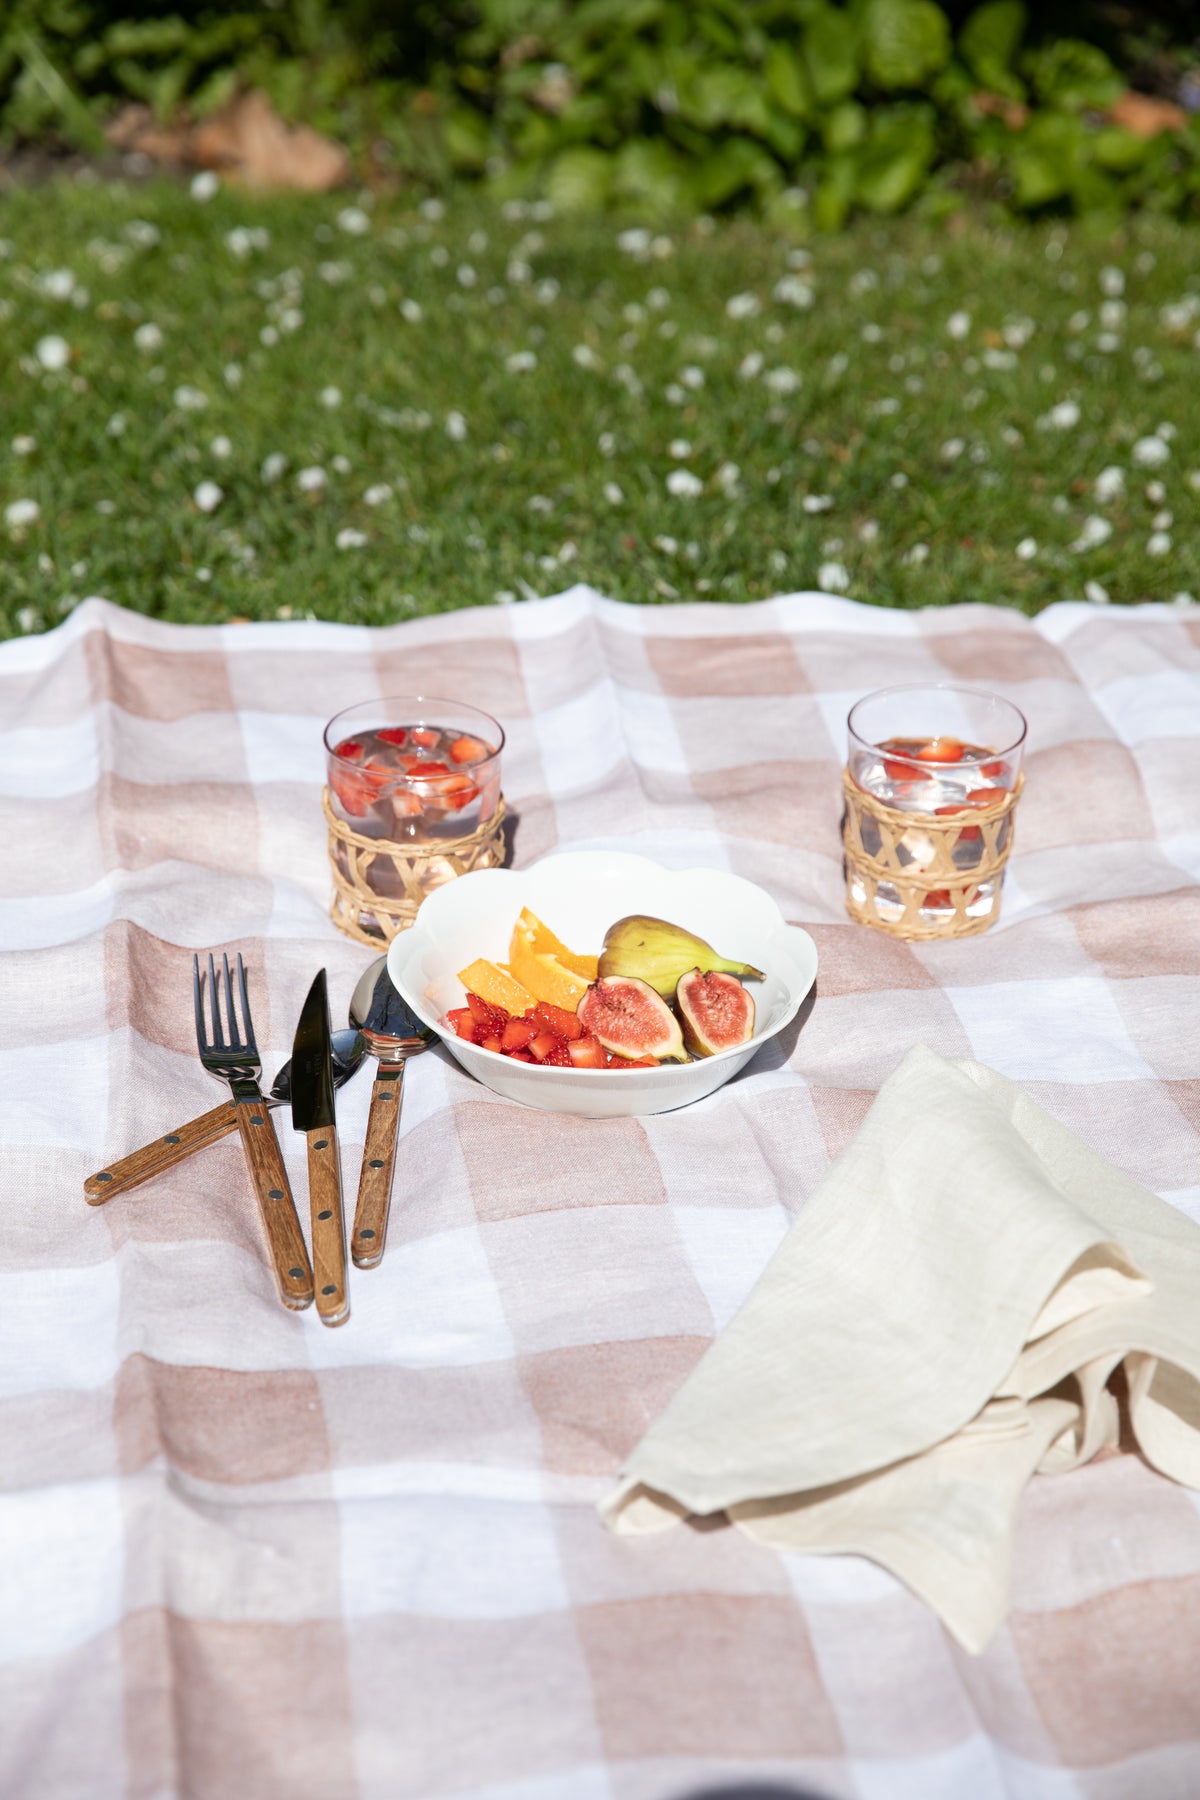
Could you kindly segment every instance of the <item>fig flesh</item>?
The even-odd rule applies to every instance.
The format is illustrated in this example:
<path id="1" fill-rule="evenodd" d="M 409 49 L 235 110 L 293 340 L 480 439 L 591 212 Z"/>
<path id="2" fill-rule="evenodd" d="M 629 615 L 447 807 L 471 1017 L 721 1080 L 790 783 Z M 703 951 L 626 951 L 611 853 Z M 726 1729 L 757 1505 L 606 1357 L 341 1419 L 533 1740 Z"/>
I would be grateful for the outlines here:
<path id="1" fill-rule="evenodd" d="M 696 1057 L 707 1057 L 748 1042 L 755 1032 L 755 1002 L 735 975 L 695 968 L 680 978 L 676 992 L 676 1002 L 682 1022 L 685 1047 Z"/>
<path id="2" fill-rule="evenodd" d="M 687 1060 L 679 1023 L 661 996 L 643 980 L 629 977 L 602 977 L 589 987 L 579 1006 L 577 1016 L 585 1032 L 597 1038 L 602 1046 L 611 1053 L 630 1059 L 651 1056 L 664 1060 Z"/>
<path id="3" fill-rule="evenodd" d="M 723 958 L 706 941 L 669 922 L 649 915 L 631 915 L 617 921 L 607 930 L 598 966 L 599 977 L 632 977 L 648 984 L 667 1001 L 674 997 L 679 979 L 690 970 L 717 971 L 762 980 L 762 972 L 748 964 Z"/>

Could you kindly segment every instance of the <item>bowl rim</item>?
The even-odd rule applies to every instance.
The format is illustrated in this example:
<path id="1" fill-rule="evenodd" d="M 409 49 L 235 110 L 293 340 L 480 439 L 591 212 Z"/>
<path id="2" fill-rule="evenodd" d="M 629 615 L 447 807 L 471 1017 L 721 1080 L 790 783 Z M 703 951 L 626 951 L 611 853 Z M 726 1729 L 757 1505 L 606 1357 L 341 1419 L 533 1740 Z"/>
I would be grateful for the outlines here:
<path id="1" fill-rule="evenodd" d="M 594 863 L 607 857 L 626 863 L 638 863 L 655 874 L 673 877 L 711 877 L 715 875 L 744 884 L 763 896 L 773 906 L 779 920 L 772 933 L 799 933 L 811 947 L 814 964 L 812 978 L 800 994 L 788 987 L 788 1000 L 781 1018 L 768 1029 L 756 1031 L 751 1038 L 707 1057 L 661 1063 L 656 1068 L 644 1067 L 592 1069 L 519 1063 L 522 1079 L 527 1071 L 546 1076 L 602 1078 L 640 1076 L 652 1080 L 682 1076 L 700 1066 L 708 1068 L 739 1056 L 748 1057 L 790 1025 L 816 981 L 817 946 L 809 931 L 786 920 L 773 896 L 764 888 L 733 871 L 697 865 L 677 870 L 636 852 L 569 850 L 551 851 L 524 869 L 494 869 L 470 872 L 492 876 L 526 877 L 547 865 L 580 856 Z M 449 1031 L 414 991 L 406 987 L 392 965 L 392 950 L 409 962 L 420 948 L 421 909 L 410 929 L 393 939 L 388 951 L 389 973 L 402 996 L 437 1033 L 441 1041 L 454 1046 L 454 1054 L 472 1053 L 488 1060 L 481 1065 L 489 1069 L 496 1054 Z M 457 881 L 435 890 L 429 899 L 458 885 Z"/>

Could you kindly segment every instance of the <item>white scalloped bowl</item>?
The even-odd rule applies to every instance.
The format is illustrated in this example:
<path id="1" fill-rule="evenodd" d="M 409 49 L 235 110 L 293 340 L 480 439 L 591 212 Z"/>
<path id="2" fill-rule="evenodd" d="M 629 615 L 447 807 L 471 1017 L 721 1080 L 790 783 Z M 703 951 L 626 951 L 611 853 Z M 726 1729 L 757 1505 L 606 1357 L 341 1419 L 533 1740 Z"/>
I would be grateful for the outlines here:
<path id="1" fill-rule="evenodd" d="M 762 1046 L 793 1019 L 816 979 L 817 952 L 809 933 L 784 921 L 777 905 L 763 889 L 735 875 L 713 869 L 670 870 L 635 854 L 584 851 L 558 853 L 520 871 L 497 869 L 469 873 L 435 890 L 422 904 L 413 927 L 392 940 L 387 966 L 393 984 L 466 1070 L 499 1095 L 534 1108 L 588 1117 L 638 1116 L 676 1109 L 708 1095 L 741 1070 Z M 449 1009 L 464 1004 L 464 990 L 455 973 L 479 957 L 506 962 L 513 924 L 526 905 L 577 952 L 599 951 L 607 928 L 619 918 L 640 912 L 670 920 L 715 945 L 723 956 L 762 968 L 766 980 L 747 984 L 756 1002 L 756 1033 L 749 1043 L 694 1062 L 628 1070 L 560 1068 L 517 1062 L 461 1040 L 440 1022 Z"/>

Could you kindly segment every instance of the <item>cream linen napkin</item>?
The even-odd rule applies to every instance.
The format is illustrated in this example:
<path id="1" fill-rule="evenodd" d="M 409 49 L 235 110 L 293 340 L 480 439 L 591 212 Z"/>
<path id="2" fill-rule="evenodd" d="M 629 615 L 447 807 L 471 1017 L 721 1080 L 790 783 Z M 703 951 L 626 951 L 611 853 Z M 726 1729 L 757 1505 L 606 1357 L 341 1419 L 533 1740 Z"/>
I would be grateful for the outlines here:
<path id="1" fill-rule="evenodd" d="M 746 1303 L 630 1457 L 602 1513 L 618 1533 L 654 1532 L 688 1515 L 724 1512 L 751 1537 L 789 1550 L 863 1553 L 891 1569 L 932 1606 L 967 1650 L 980 1651 L 1005 1615 L 1016 1504 L 1030 1474 L 1070 1469 L 1118 1440 L 1118 1403 L 1105 1384 L 1123 1362 L 1131 1427 L 1145 1458 L 1168 1477 L 1200 1488 L 1200 1228 L 1099 1157 L 1002 1076 L 977 1063 L 949 1061 L 916 1047 L 884 1085 L 855 1139 L 819 1184 Z"/>

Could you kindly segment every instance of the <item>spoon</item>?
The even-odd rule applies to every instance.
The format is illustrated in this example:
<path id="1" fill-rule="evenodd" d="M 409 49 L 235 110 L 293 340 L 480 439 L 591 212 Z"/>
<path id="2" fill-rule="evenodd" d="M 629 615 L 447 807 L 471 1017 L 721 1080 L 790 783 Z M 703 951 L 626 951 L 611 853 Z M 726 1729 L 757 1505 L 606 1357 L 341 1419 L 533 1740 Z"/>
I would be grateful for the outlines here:
<path id="1" fill-rule="evenodd" d="M 178 1130 L 169 1133 L 86 1179 L 83 1193 L 91 1205 L 100 1204 L 116 1194 L 132 1188 L 237 1129 L 234 1101 L 226 1101 Z M 366 1039 L 355 1027 L 332 1034 L 332 1050 L 334 1086 L 339 1087 L 357 1071 L 367 1051 Z M 291 1059 L 278 1072 L 267 1099 L 269 1104 L 288 1104 L 291 1096 L 290 1081 Z"/>
<path id="2" fill-rule="evenodd" d="M 380 956 L 368 967 L 355 988 L 350 1005 L 350 1024 L 362 1033 L 368 1052 L 380 1060 L 373 1088 L 351 1242 L 352 1259 L 358 1268 L 372 1268 L 382 1260 L 386 1236 L 406 1059 L 423 1051 L 436 1035 L 413 1012 L 389 980 L 386 956 Z"/>

